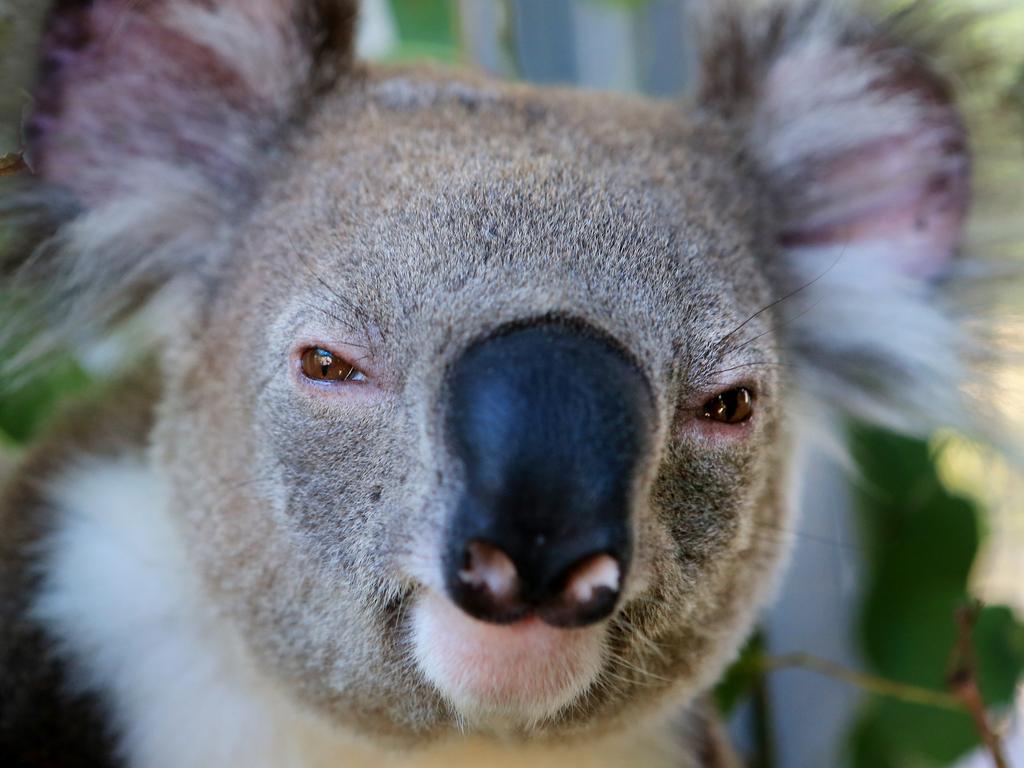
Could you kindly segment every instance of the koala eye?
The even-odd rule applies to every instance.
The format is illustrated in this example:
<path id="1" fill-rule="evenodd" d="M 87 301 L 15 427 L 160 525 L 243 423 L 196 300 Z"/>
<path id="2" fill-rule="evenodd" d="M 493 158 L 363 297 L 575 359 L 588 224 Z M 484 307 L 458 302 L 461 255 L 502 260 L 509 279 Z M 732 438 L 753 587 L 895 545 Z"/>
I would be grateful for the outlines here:
<path id="1" fill-rule="evenodd" d="M 719 394 L 707 401 L 702 408 L 702 417 L 726 424 L 737 424 L 747 421 L 753 414 L 753 395 L 750 389 L 743 387 L 739 387 Z"/>
<path id="2" fill-rule="evenodd" d="M 305 350 L 301 356 L 301 367 L 304 375 L 313 381 L 336 382 L 365 382 L 367 378 L 366 374 L 344 359 L 321 347 L 312 347 Z"/>

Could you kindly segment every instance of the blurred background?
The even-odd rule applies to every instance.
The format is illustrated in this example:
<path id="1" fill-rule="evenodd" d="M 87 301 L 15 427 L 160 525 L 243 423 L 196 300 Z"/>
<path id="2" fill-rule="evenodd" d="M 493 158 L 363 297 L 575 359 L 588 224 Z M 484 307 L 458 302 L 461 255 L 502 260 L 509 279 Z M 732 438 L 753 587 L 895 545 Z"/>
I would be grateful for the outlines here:
<path id="1" fill-rule="evenodd" d="M 979 686 L 994 725 L 1010 749 L 1024 754 L 1021 714 L 1013 715 L 1014 692 L 1024 674 L 1024 481 L 999 451 L 950 433 L 919 442 L 849 425 L 850 463 L 812 457 L 804 494 L 805 517 L 790 531 L 795 554 L 775 607 L 763 619 L 760 630 L 717 691 L 717 700 L 751 766 L 892 768 L 993 764 L 990 754 L 977 752 L 980 732 L 949 693 L 949 678 L 958 664 L 958 610 L 972 605 L 971 652 Z M 365 0 L 359 44 L 363 57 L 395 62 L 431 59 L 443 64 L 476 66 L 501 77 L 670 96 L 686 93 L 695 65 L 684 0 Z M 46 375 L 15 384 L 0 381 L 0 464 L 11 460 L 54 413 L 59 402 L 94 387 L 116 364 L 123 339 L 48 361 Z M 1018 1 L 1001 3 L 998 15 L 973 25 L 966 36 L 993 54 L 984 88 L 971 88 L 971 100 L 997 107 L 1007 116 L 1008 146 L 1024 147 L 1024 6 Z M 0 49 L 7 83 L 30 81 L 31 26 L 0 1 Z M 1024 434 L 1017 398 L 1024 397 L 1024 367 L 1008 363 L 996 373 L 990 417 L 1007 422 L 1010 435 Z M 0 155 L 18 150 L 18 117 L 28 100 L 27 91 L 9 84 L 0 94 Z M 1024 341 L 1020 309 L 1009 302 L 1001 333 L 1011 347 Z M 1024 177 L 1000 180 L 1018 219 L 1024 209 Z M 1015 239 L 996 237 L 991 249 L 1005 258 L 1023 260 Z M 976 4 L 951 1 L 932 4 L 947 19 Z M 996 156 L 983 172 L 996 176 L 1014 172 Z M 981 220 L 985 235 L 1000 228 Z"/>

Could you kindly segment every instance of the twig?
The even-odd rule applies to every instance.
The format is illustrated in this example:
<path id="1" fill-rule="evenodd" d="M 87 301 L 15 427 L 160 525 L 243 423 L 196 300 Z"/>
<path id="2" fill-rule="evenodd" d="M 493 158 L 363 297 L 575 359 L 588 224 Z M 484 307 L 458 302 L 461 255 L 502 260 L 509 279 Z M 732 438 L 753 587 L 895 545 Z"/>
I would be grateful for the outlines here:
<path id="1" fill-rule="evenodd" d="M 947 678 L 948 685 L 954 696 L 969 713 L 980 736 L 993 761 L 995 768 L 1009 768 L 1009 764 L 1005 756 L 1000 737 L 991 726 L 977 680 L 975 655 L 972 640 L 972 632 L 980 611 L 980 603 L 974 603 L 957 609 L 956 616 L 958 638 L 951 657 L 950 672 Z"/>
<path id="2" fill-rule="evenodd" d="M 975 656 L 971 636 L 981 605 L 976 603 L 957 611 L 958 640 L 952 654 L 950 672 L 947 679 L 950 693 L 897 682 L 886 678 L 857 671 L 831 661 L 807 653 L 797 652 L 776 656 L 760 656 L 751 662 L 764 672 L 788 668 L 802 668 L 843 681 L 867 691 L 906 702 L 966 713 L 970 715 L 985 747 L 991 755 L 995 768 L 1011 768 L 1005 756 L 1000 737 L 990 724 L 977 680 Z"/>
<path id="3" fill-rule="evenodd" d="M 908 702 L 960 712 L 965 711 L 965 704 L 960 698 L 950 693 L 898 682 L 881 677 L 857 671 L 828 660 L 805 653 L 797 652 L 778 656 L 765 656 L 755 662 L 766 671 L 788 668 L 804 668 L 840 680 L 876 694 Z"/>

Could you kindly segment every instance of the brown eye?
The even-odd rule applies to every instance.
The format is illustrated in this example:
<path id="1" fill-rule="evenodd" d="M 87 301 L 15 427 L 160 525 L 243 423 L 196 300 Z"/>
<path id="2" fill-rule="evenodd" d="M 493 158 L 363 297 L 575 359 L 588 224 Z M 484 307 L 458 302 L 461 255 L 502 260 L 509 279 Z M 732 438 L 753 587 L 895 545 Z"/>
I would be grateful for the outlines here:
<path id="1" fill-rule="evenodd" d="M 738 424 L 746 421 L 753 415 L 753 395 L 749 389 L 741 387 L 717 395 L 708 401 L 703 407 L 702 414 L 704 418 L 727 424 Z"/>
<path id="2" fill-rule="evenodd" d="M 366 375 L 349 362 L 329 351 L 319 347 L 307 348 L 302 354 L 301 359 L 302 371 L 306 377 L 314 381 L 337 382 L 362 382 L 367 380 Z"/>

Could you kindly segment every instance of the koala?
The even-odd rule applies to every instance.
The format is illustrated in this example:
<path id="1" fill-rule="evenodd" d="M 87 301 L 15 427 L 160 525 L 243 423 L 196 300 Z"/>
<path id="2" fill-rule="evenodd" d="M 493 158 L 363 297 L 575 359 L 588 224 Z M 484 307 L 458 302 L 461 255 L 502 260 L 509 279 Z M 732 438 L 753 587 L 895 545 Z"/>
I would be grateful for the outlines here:
<path id="1" fill-rule="evenodd" d="M 354 60 L 354 0 L 57 0 L 46 18 L 25 138 L 29 172 L 6 182 L 5 290 L 26 305 L 32 333 L 14 365 L 45 364 L 58 346 L 74 348 L 134 324 L 146 337 L 123 371 L 61 416 L 15 470 L 0 500 L 0 751 L 7 766 L 599 766 L 723 766 L 733 761 L 705 698 L 770 600 L 792 536 L 802 458 L 840 413 L 912 433 L 957 420 L 976 342 L 956 301 L 971 194 L 970 132 L 953 90 L 904 17 L 876 18 L 831 2 L 710 0 L 698 9 L 699 81 L 683 100 L 662 100 L 502 82 L 471 73 Z"/>

